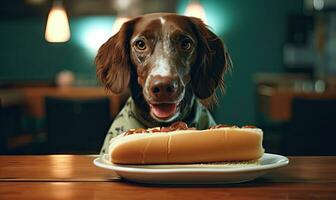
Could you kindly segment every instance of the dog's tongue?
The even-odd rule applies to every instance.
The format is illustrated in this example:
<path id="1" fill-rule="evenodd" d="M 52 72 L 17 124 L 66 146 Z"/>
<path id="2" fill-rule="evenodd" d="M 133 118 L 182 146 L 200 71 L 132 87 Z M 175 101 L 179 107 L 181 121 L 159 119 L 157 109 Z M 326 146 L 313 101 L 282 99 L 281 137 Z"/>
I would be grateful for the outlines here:
<path id="1" fill-rule="evenodd" d="M 165 103 L 161 104 L 151 104 L 151 110 L 154 115 L 160 118 L 167 118 L 171 116 L 176 112 L 177 104 L 169 103 Z"/>

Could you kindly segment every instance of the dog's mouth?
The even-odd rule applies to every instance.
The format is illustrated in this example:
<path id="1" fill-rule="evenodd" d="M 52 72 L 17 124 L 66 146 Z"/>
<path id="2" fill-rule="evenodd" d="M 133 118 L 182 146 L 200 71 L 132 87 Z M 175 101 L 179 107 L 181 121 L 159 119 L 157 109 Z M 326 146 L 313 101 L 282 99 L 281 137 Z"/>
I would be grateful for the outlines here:
<path id="1" fill-rule="evenodd" d="M 167 120 L 171 118 L 177 113 L 178 109 L 179 103 L 149 103 L 150 107 L 151 114 L 155 116 L 157 118 L 161 120 Z"/>

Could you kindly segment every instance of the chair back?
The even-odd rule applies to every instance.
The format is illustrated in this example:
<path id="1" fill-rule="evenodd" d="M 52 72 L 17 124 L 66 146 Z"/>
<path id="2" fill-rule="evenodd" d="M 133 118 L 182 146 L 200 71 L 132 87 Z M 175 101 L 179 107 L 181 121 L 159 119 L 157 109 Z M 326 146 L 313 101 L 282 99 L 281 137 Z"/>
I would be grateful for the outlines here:
<path id="1" fill-rule="evenodd" d="M 292 103 L 292 118 L 289 124 L 289 130 L 286 135 L 284 141 L 284 152 L 288 155 L 336 155 L 336 99 L 295 98 Z"/>
<path id="2" fill-rule="evenodd" d="M 104 138 L 107 132 L 111 122 L 110 115 L 109 99 L 106 97 L 94 99 L 65 99 L 53 97 L 46 97 L 45 101 L 46 121 L 47 143 L 47 153 L 99 153 L 100 147 L 102 146 Z"/>

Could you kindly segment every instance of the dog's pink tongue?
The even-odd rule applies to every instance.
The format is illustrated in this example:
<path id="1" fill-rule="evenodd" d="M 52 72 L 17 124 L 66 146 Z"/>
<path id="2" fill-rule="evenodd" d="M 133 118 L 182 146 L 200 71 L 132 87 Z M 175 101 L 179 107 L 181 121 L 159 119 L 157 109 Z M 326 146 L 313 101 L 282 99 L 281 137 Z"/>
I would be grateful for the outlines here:
<path id="1" fill-rule="evenodd" d="M 172 103 L 162 103 L 164 104 L 151 105 L 151 110 L 155 116 L 159 117 L 160 118 L 167 118 L 173 115 L 176 111 L 177 105 Z"/>

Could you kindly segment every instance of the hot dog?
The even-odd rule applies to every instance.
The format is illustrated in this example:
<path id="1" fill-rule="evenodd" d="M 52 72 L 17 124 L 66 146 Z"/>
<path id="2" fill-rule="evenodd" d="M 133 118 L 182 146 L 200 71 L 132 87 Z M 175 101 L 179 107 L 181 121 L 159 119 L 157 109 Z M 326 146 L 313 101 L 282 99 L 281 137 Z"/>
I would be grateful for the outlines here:
<path id="1" fill-rule="evenodd" d="M 262 146 L 262 140 L 263 134 L 262 130 L 253 126 L 246 126 L 242 127 L 223 125 L 218 125 L 205 130 L 197 130 L 194 128 L 189 128 L 184 122 L 179 122 L 167 127 L 160 127 L 148 129 L 131 129 L 111 142 L 109 149 L 109 157 L 111 162 L 115 164 L 171 164 L 204 163 L 230 161 L 247 161 L 256 160 L 263 156 L 264 150 Z"/>

